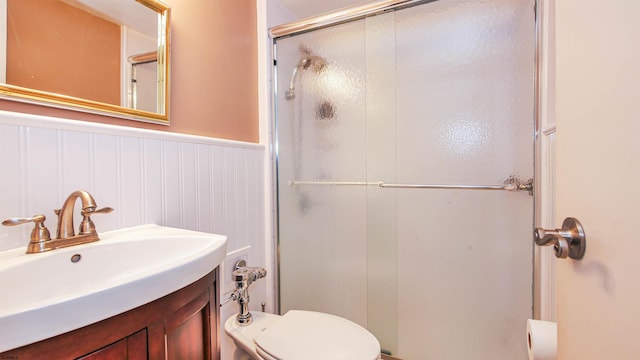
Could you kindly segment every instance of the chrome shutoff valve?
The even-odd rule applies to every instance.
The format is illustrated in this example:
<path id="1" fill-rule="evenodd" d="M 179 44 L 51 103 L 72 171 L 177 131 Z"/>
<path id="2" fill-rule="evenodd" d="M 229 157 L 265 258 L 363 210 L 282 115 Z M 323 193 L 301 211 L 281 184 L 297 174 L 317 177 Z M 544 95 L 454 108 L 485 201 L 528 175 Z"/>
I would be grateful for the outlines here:
<path id="1" fill-rule="evenodd" d="M 239 308 L 239 312 L 236 317 L 237 322 L 241 325 L 249 325 L 252 321 L 252 316 L 248 309 L 250 299 L 248 289 L 253 282 L 259 279 L 266 277 L 267 272 L 264 268 L 258 267 L 247 267 L 245 260 L 240 260 L 235 264 L 235 269 L 232 273 L 232 279 L 236 284 L 236 289 L 231 293 L 229 297 L 222 302 L 221 306 L 232 300 L 238 301 Z"/>
<path id="2" fill-rule="evenodd" d="M 265 277 L 267 273 L 265 269 L 260 267 L 240 267 L 232 272 L 233 280 L 240 284 L 242 287 L 246 286 L 248 287 L 252 283 L 257 280 Z"/>

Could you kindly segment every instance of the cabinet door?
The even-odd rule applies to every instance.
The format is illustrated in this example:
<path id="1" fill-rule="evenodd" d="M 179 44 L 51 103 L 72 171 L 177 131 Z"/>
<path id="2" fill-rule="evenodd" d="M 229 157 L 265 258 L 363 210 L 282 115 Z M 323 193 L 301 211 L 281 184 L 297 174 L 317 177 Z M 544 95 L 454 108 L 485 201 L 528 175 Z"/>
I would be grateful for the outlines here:
<path id="1" fill-rule="evenodd" d="M 207 291 L 189 303 L 175 312 L 172 316 L 166 318 L 166 323 L 167 359 L 212 359 L 212 335 L 216 337 L 215 311 L 212 311 L 214 304 L 210 301 L 215 297 L 211 297 Z"/>
<path id="2" fill-rule="evenodd" d="M 122 359 L 135 360 L 147 360 L 147 332 L 145 328 L 132 335 L 87 355 L 77 358 L 80 360 L 118 360 Z"/>

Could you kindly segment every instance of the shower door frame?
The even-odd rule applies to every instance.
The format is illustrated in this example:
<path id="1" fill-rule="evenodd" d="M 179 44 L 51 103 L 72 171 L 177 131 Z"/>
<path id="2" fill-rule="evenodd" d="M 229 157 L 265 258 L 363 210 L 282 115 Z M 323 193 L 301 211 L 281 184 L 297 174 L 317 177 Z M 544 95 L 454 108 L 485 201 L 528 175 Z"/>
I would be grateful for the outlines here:
<path id="1" fill-rule="evenodd" d="M 281 315 L 280 282 L 280 258 L 278 164 L 279 160 L 278 147 L 278 121 L 277 114 L 278 110 L 277 51 L 276 40 L 305 33 L 382 14 L 388 12 L 439 1 L 440 0 L 385 0 L 345 8 L 273 27 L 268 30 L 272 48 L 271 55 L 272 72 L 271 125 L 272 178 L 273 224 L 273 237 L 275 241 L 276 259 L 275 290 L 274 294 L 277 312 Z M 541 170 L 540 117 L 543 107 L 540 100 L 542 63 L 540 52 L 542 48 L 543 35 L 550 36 L 548 28 L 545 35 L 541 26 L 542 18 L 541 9 L 550 6 L 547 0 L 534 0 L 534 55 L 533 84 L 534 88 L 533 117 L 533 189 L 537 190 L 542 188 Z M 540 318 L 541 308 L 548 307 L 555 295 L 554 291 L 549 285 L 549 276 L 541 276 L 541 260 L 545 255 L 541 253 L 540 248 L 533 246 L 533 237 L 532 235 L 533 266 L 532 283 L 533 289 L 532 294 L 533 318 Z M 542 208 L 540 191 L 533 191 L 533 226 L 537 226 L 543 216 L 540 212 Z M 549 273 L 554 270 L 544 269 Z"/>

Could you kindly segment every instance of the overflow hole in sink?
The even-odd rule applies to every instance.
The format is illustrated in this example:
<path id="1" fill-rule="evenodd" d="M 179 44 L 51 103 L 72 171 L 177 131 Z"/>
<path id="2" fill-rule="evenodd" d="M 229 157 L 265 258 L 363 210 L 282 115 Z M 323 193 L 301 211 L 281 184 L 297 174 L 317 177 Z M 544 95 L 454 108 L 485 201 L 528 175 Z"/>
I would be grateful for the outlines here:
<path id="1" fill-rule="evenodd" d="M 76 263 L 80 261 L 81 259 L 81 255 L 79 254 L 75 254 L 71 256 L 71 259 L 70 259 L 72 263 Z"/>

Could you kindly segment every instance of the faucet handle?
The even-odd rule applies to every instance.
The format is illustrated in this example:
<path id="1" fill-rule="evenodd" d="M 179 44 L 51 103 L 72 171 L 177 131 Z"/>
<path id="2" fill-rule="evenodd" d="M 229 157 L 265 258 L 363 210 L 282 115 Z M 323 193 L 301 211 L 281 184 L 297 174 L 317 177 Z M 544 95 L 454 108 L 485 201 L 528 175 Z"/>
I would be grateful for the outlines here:
<path id="1" fill-rule="evenodd" d="M 30 218 L 13 218 L 5 219 L 2 223 L 2 225 L 7 226 L 14 226 L 30 222 L 34 222 L 35 224 L 34 228 L 31 233 L 30 238 L 30 247 L 32 243 L 33 244 L 51 240 L 49 231 L 44 224 L 46 217 L 43 215 L 35 215 Z"/>
<path id="2" fill-rule="evenodd" d="M 229 296 L 228 298 L 224 300 L 220 303 L 220 307 L 221 307 L 230 301 L 235 301 L 241 298 L 242 294 L 241 290 L 235 289 Z"/>
<path id="3" fill-rule="evenodd" d="M 7 226 L 13 226 L 23 224 L 30 222 L 38 223 L 42 223 L 47 218 L 43 215 L 34 215 L 33 217 L 29 218 L 21 218 L 17 217 L 6 219 L 2 222 L 2 225 Z"/>
<path id="4" fill-rule="evenodd" d="M 106 207 L 96 210 L 95 207 L 88 207 L 81 210 L 81 214 L 83 217 L 79 227 L 79 235 L 94 233 L 96 232 L 94 224 L 90 217 L 91 215 L 96 214 L 104 214 L 111 213 L 114 209 L 110 207 Z"/>
<path id="5" fill-rule="evenodd" d="M 104 214 L 111 213 L 114 209 L 110 207 L 106 207 L 99 209 L 96 210 L 95 207 L 89 207 L 81 210 L 81 214 L 83 217 L 86 216 L 90 216 L 94 214 Z"/>

